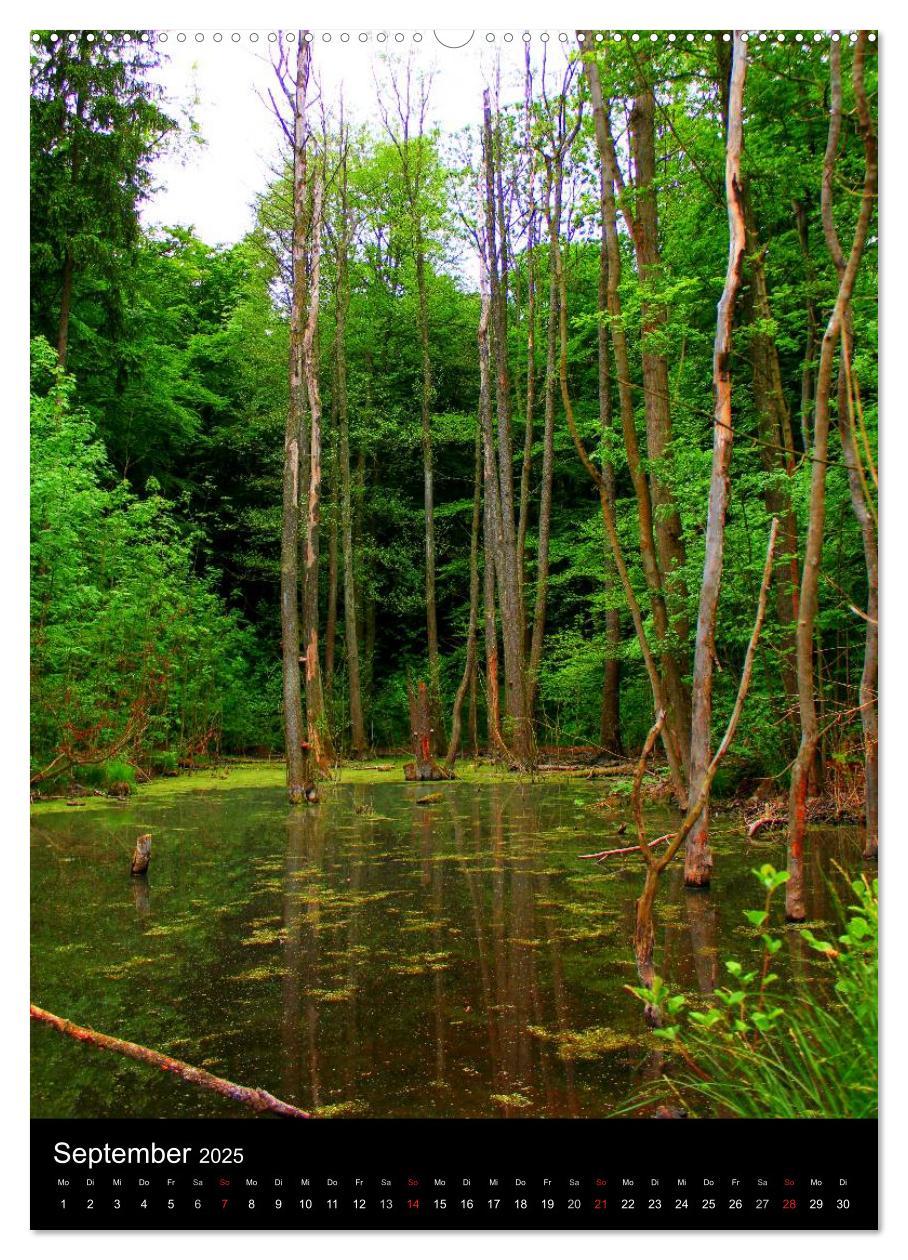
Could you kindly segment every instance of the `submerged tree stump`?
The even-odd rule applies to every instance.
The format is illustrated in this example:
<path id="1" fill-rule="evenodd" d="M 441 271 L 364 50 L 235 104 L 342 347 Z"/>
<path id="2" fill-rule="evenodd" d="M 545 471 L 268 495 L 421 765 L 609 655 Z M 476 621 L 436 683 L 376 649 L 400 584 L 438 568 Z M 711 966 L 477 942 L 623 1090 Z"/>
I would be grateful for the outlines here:
<path id="1" fill-rule="evenodd" d="M 150 861 L 151 855 L 152 833 L 147 833 L 138 837 L 132 859 L 131 872 L 133 876 L 146 874 Z"/>
<path id="2" fill-rule="evenodd" d="M 454 774 L 436 763 L 432 755 L 433 734 L 432 717 L 433 707 L 426 683 L 421 681 L 414 687 L 408 684 L 408 697 L 412 743 L 415 759 L 404 766 L 405 780 L 419 782 L 449 780 L 454 778 Z"/>

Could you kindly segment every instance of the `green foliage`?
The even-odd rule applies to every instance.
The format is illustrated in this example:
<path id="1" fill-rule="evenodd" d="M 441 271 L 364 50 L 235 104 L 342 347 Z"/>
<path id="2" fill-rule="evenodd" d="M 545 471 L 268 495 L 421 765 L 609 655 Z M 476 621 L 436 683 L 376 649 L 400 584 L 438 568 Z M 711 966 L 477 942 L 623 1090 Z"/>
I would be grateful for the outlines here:
<path id="1" fill-rule="evenodd" d="M 198 538 L 180 524 L 152 481 L 142 499 L 114 478 L 90 419 L 72 406 L 73 380 L 60 372 L 52 349 L 40 338 L 34 343 L 31 436 L 32 481 L 31 588 L 32 662 L 32 762 L 36 771 L 59 761 L 60 768 L 104 761 L 106 774 L 114 756 L 142 759 L 148 750 L 170 746 L 217 745 L 225 735 L 234 745 L 261 741 L 261 713 L 253 719 L 245 695 L 253 687 L 248 660 L 252 646 L 249 631 L 212 590 L 211 579 L 196 575 L 193 558 Z"/>
<path id="2" fill-rule="evenodd" d="M 74 264 L 67 423 L 89 425 L 77 480 L 97 462 L 95 488 L 122 499 L 121 518 L 161 539 L 160 557 L 179 551 L 214 603 L 204 618 L 235 609 L 244 645 L 205 678 L 206 702 L 179 703 L 178 737 L 187 745 L 213 712 L 230 746 L 274 746 L 280 739 L 278 568 L 283 432 L 288 400 L 289 177 L 284 168 L 258 196 L 254 230 L 228 248 L 205 245 L 186 226 L 143 231 L 138 214 L 152 184 L 154 154 L 179 139 L 177 106 L 162 95 L 154 42 L 51 39 L 39 31 L 32 64 L 32 330 L 56 343 L 68 255 Z M 426 672 L 419 261 L 422 257 L 430 352 L 437 600 L 446 711 L 463 667 L 478 376 L 476 336 L 480 302 L 472 253 L 476 218 L 477 129 L 454 137 L 402 126 L 394 110 L 379 127 L 351 124 L 348 147 L 348 218 L 342 223 L 339 182 L 327 179 L 318 339 L 324 412 L 319 624 L 327 623 L 328 529 L 339 503 L 336 365 L 337 242 L 349 241 L 346 337 L 357 625 L 367 729 L 381 745 L 407 742 L 406 674 Z M 714 729 L 721 730 L 730 712 L 750 631 L 774 495 L 790 494 L 803 540 L 808 496 L 810 415 L 800 405 L 816 364 L 806 363 L 808 309 L 822 330 L 838 281 L 823 241 L 819 194 L 828 119 L 828 64 L 820 51 L 788 42 L 763 46 L 748 66 L 744 165 L 771 303 L 768 318 L 749 309 L 755 255 L 749 253 L 734 327 L 735 436 L 715 652 Z M 642 352 L 657 349 L 667 357 L 673 438 L 655 468 L 677 505 L 687 553 L 675 580 L 687 627 L 677 620 L 668 639 L 689 669 L 701 578 L 712 438 L 712 347 L 727 250 L 721 84 L 728 74 L 717 42 L 710 47 L 639 46 L 655 89 L 659 266 L 641 283 L 630 236 L 621 231 L 621 297 L 638 443 L 649 468 Z M 621 725 L 625 747 L 640 746 L 653 716 L 650 687 L 624 598 L 608 559 L 596 490 L 577 459 L 554 386 L 554 474 L 546 628 L 536 712 L 542 742 L 598 740 L 608 609 L 620 612 Z M 610 371 L 610 415 L 599 415 L 597 334 L 612 321 L 599 308 L 599 161 L 588 109 L 567 160 L 562 242 L 568 301 L 568 379 L 579 429 L 593 457 L 614 469 L 618 531 L 652 647 L 659 654 L 640 554 L 639 516 L 620 426 L 616 372 Z M 510 221 L 508 358 L 512 389 L 515 482 L 519 482 L 528 368 L 536 380 L 524 590 L 529 611 L 535 595 L 551 256 L 542 217 L 535 251 L 535 360 L 528 364 L 527 170 L 522 103 L 504 94 L 500 146 Z M 850 609 L 867 605 L 866 569 L 841 454 L 834 396 L 817 643 L 819 700 L 832 718 L 825 743 L 847 745 L 856 738 L 863 625 Z M 796 702 L 784 703 L 782 668 L 792 657 L 791 635 L 773 590 L 734 754 L 749 773 L 783 775 L 790 760 Z M 855 361 L 870 449 L 876 450 L 876 236 L 873 232 L 854 296 Z M 775 340 L 794 445 L 791 473 L 771 458 L 754 385 L 753 348 L 761 336 Z M 836 225 L 844 242 L 854 228 L 863 155 L 854 117 L 848 49 L 844 49 L 844 109 L 835 202 Z M 35 708 L 36 746 L 51 752 L 61 722 L 105 725 L 147 685 L 138 683 L 58 719 Z M 639 85 L 640 63 L 629 46 L 607 41 L 595 46 L 606 98 L 629 100 Z M 348 728 L 341 580 L 331 721 L 341 748 Z M 537 78 L 530 128 L 545 145 L 562 73 L 550 69 L 546 104 Z M 328 101 L 317 148 L 335 172 L 339 139 Z M 641 332 L 643 303 L 656 297 L 668 307 L 664 327 Z M 77 565 L 44 599 L 71 601 L 82 577 Z M 208 653 L 203 617 L 180 653 Z M 171 719 L 149 727 L 148 746 L 174 738 Z M 582 74 L 563 103 L 569 120 L 577 115 Z M 108 574 L 109 622 L 120 616 L 118 588 Z M 87 490 L 82 503 L 90 536 L 98 518 Z M 125 622 L 116 631 L 130 643 L 148 631 Z M 401 90 L 416 108 L 422 87 L 417 76 Z M 542 208 L 543 168 L 537 160 L 537 210 Z M 876 88 L 875 57 L 867 65 L 870 99 Z M 169 673 L 168 708 L 179 684 Z"/>
<path id="3" fill-rule="evenodd" d="M 789 877 L 768 864 L 753 872 L 765 891 L 763 907 L 744 911 L 745 920 L 759 933 L 763 949 L 761 965 L 749 969 L 733 958 L 724 963 L 731 982 L 715 990 L 713 1004 L 706 1010 L 690 1009 L 684 994 L 672 994 L 658 977 L 651 988 L 631 987 L 632 994 L 656 1009 L 662 1026 L 654 1031 L 679 1058 L 679 1065 L 655 1089 L 659 1097 L 680 1091 L 692 1105 L 720 1115 L 767 1118 L 862 1117 L 877 1115 L 878 1031 L 878 882 L 865 876 L 848 882 L 853 902 L 841 911 L 842 929 L 835 943 L 818 939 L 809 928 L 801 928 L 799 936 L 824 963 L 821 970 L 784 991 L 773 987 L 779 978 L 771 963 L 784 947 L 784 940 L 768 931 L 774 895 Z"/>

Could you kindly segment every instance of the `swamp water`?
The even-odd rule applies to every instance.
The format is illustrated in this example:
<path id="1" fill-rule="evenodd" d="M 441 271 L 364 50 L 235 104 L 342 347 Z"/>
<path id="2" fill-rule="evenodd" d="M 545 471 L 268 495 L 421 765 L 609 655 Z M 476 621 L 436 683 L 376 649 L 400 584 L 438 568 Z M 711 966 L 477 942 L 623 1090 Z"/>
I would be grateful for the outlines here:
<path id="1" fill-rule="evenodd" d="M 632 842 L 614 834 L 629 810 L 589 808 L 604 793 L 602 782 L 438 784 L 444 800 L 428 807 L 414 804 L 427 788 L 399 783 L 328 785 L 320 807 L 289 810 L 281 789 L 205 787 L 82 809 L 35 811 L 32 827 L 32 1001 L 69 1019 L 164 1052 L 327 1116 L 602 1116 L 619 1106 L 644 1083 L 655 1043 L 643 1033 L 641 1007 L 622 987 L 636 981 L 631 948 L 635 899 L 642 883 L 642 862 L 636 853 L 597 865 L 577 855 Z M 680 864 L 667 873 L 657 901 L 657 971 L 695 998 L 726 982 L 725 958 L 755 958 L 759 945 L 741 912 L 762 899 L 751 869 L 765 861 L 784 864 L 782 842 L 745 845 L 739 819 L 715 820 L 716 869 L 711 893 L 684 892 Z M 248 1115 L 220 1097 L 33 1025 L 32 1114 L 55 1117 Z M 841 828 L 810 833 L 807 910 L 812 923 L 830 918 L 833 863 L 859 868 L 858 833 Z M 136 835 L 153 831 L 153 858 L 147 880 L 130 878 L 129 861 Z M 817 964 L 791 929 L 777 969 L 800 972 Z M 672 817 L 654 808 L 647 816 L 651 838 L 670 830 Z"/>

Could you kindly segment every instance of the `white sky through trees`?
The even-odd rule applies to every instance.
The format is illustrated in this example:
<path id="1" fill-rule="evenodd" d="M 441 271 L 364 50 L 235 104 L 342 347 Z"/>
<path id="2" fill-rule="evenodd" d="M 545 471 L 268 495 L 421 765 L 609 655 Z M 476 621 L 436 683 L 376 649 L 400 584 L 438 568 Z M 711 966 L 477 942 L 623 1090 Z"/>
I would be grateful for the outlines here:
<path id="1" fill-rule="evenodd" d="M 277 165 L 284 138 L 268 103 L 268 90 L 275 90 L 272 32 L 223 32 L 221 42 L 214 42 L 214 31 L 186 32 L 182 42 L 173 31 L 158 46 L 166 61 L 156 74 L 172 111 L 188 108 L 199 129 L 203 143 L 185 143 L 158 158 L 154 171 L 158 188 L 144 208 L 143 219 L 148 226 L 191 226 L 208 245 L 234 243 L 253 227 L 253 198 L 265 189 Z M 433 73 L 428 121 L 450 134 L 481 122 L 483 87 L 494 82 L 500 57 L 502 100 L 521 100 L 524 59 L 523 33 L 515 30 L 508 41 L 500 31 L 491 43 L 484 32 L 425 30 L 417 41 L 408 30 L 399 41 L 393 32 L 368 32 L 366 41 L 354 30 L 344 42 L 340 32 L 314 32 L 313 72 L 317 85 L 309 91 L 312 100 L 320 87 L 333 114 L 342 88 L 347 118 L 354 124 L 366 122 L 381 133 L 376 84 L 388 72 L 381 59 L 413 56 L 415 69 Z M 551 71 L 561 76 L 568 51 L 577 46 L 572 32 L 551 32 L 546 50 Z M 532 40 L 533 63 L 537 68 L 545 47 L 535 31 Z"/>

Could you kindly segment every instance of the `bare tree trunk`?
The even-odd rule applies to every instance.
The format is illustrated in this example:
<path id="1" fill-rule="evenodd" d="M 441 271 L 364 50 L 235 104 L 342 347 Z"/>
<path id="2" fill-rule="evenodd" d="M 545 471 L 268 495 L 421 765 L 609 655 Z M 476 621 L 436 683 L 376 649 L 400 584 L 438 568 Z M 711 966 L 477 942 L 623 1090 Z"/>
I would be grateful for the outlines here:
<path id="1" fill-rule="evenodd" d="M 338 594 L 338 535 L 337 504 L 332 501 L 328 537 L 328 582 L 325 633 L 324 664 L 324 688 L 327 703 L 330 707 L 334 684 Z"/>
<path id="2" fill-rule="evenodd" d="M 703 578 L 701 587 L 694 660 L 690 791 L 694 800 L 700 794 L 711 756 L 712 692 L 716 626 L 722 570 L 733 431 L 731 360 L 735 301 L 741 285 L 746 236 L 740 170 L 743 141 L 743 103 L 747 61 L 745 43 L 737 30 L 734 35 L 726 151 L 725 185 L 729 227 L 729 252 L 725 283 L 718 307 L 713 363 L 713 384 L 715 389 L 713 451 Z M 709 841 L 709 795 L 686 840 L 684 879 L 687 887 L 709 887 L 712 860 Z"/>
<path id="3" fill-rule="evenodd" d="M 635 423 L 631 373 L 619 288 L 621 277 L 621 255 L 617 224 L 616 188 L 620 188 L 620 176 L 607 106 L 603 98 L 596 61 L 586 60 L 585 67 L 592 101 L 596 136 L 602 166 L 600 191 L 603 223 L 608 259 L 606 302 L 612 346 L 615 358 L 621 425 L 627 459 L 638 507 L 640 556 L 660 652 L 659 699 L 655 708 L 665 710 L 666 717 L 662 729 L 663 744 L 673 744 L 686 783 L 689 744 L 690 696 L 680 668 L 679 659 L 668 645 L 669 623 L 663 592 L 663 579 L 656 547 L 652 496 L 640 453 Z"/>
<path id="4" fill-rule="evenodd" d="M 749 343 L 755 405 L 760 439 L 760 458 L 768 477 L 764 496 L 768 514 L 780 519 L 782 543 L 776 562 L 775 587 L 776 613 L 781 631 L 779 666 L 785 694 L 793 708 L 797 703 L 797 678 L 795 633 L 798 614 L 799 582 L 798 529 L 789 486 L 782 481 L 781 472 L 790 479 L 796 470 L 790 414 L 784 395 L 778 352 L 774 339 L 766 330 L 772 318 L 762 252 L 749 195 L 745 186 L 744 199 L 750 281 L 744 293 L 745 310 L 751 327 Z"/>
<path id="5" fill-rule="evenodd" d="M 554 463 L 554 439 L 555 399 L 558 386 L 556 347 L 557 343 L 559 295 L 553 257 L 550 249 L 549 307 L 547 325 L 543 448 L 538 533 L 536 585 L 527 679 L 527 709 L 531 717 L 534 712 L 544 639 L 549 570 L 550 533 Z M 546 214 L 550 243 L 554 249 L 560 232 L 563 169 L 560 163 L 551 162 L 549 172 L 546 205 Z"/>
<path id="6" fill-rule="evenodd" d="M 303 727 L 300 679 L 300 640 L 298 600 L 300 433 L 303 422 L 303 327 L 306 304 L 306 256 L 305 245 L 307 189 L 306 151 L 308 136 L 306 97 L 311 60 L 311 48 L 299 31 L 294 106 L 293 156 L 293 215 L 292 248 L 293 274 L 290 326 L 289 378 L 289 402 L 284 444 L 283 503 L 281 546 L 281 616 L 284 718 L 288 794 L 291 804 L 300 804 L 313 794 L 310 762 Z"/>
<path id="7" fill-rule="evenodd" d="M 71 313 L 74 278 L 74 260 L 71 246 L 67 243 L 62 276 L 62 290 L 58 326 L 57 349 L 58 360 L 60 367 L 65 369 L 68 351 L 69 329 Z"/>
<path id="8" fill-rule="evenodd" d="M 417 685 L 408 684 L 408 697 L 412 744 L 414 752 L 414 761 L 404 766 L 405 778 L 409 781 L 433 781 L 450 779 L 454 777 L 453 773 L 437 765 L 432 756 L 432 746 L 433 742 L 431 698 L 426 683 L 421 680 Z"/>
<path id="9" fill-rule="evenodd" d="M 677 743 L 665 729 L 666 698 L 663 683 L 647 639 L 642 613 L 629 575 L 617 529 L 615 514 L 604 486 L 603 475 L 589 457 L 577 428 L 567 378 L 567 298 L 560 247 L 555 250 L 556 273 L 558 277 L 560 341 L 559 372 L 562 401 L 569 430 L 576 449 L 584 467 L 598 489 L 604 526 L 618 575 L 633 622 L 652 690 L 655 712 L 660 715 L 659 729 L 663 737 L 673 790 L 683 809 L 687 807 L 687 790 L 683 767 Z"/>
<path id="10" fill-rule="evenodd" d="M 471 525 L 470 558 L 470 586 L 466 660 L 463 675 L 456 694 L 452 710 L 451 733 L 445 763 L 446 769 L 451 770 L 459 751 L 461 732 L 461 712 L 464 699 L 474 679 L 477 665 L 477 635 L 479 592 L 478 554 L 482 491 L 482 442 L 480 425 L 477 426 L 474 467 L 474 495 Z"/>
<path id="11" fill-rule="evenodd" d="M 808 526 L 802 577 L 797 642 L 801 740 L 792 771 L 789 808 L 786 915 L 790 921 L 802 921 L 806 916 L 803 883 L 803 856 L 809 776 L 819 739 L 814 680 L 813 640 L 818 606 L 818 585 L 825 519 L 825 498 L 831 387 L 834 358 L 843 330 L 876 199 L 877 181 L 876 138 L 864 119 L 861 126 L 865 157 L 865 172 L 862 198 L 850 253 L 840 279 L 837 295 L 822 341 L 816 387 Z M 841 123 L 841 41 L 830 44 L 831 101 L 829 135 L 824 159 L 823 184 L 831 191 Z M 864 97 L 864 66 L 868 32 L 860 31 L 855 45 L 853 75 L 856 100 Z"/>
<path id="12" fill-rule="evenodd" d="M 640 65 L 638 87 L 630 115 L 630 145 L 634 168 L 635 214 L 623 206 L 635 249 L 641 293 L 641 326 L 643 383 L 653 503 L 655 508 L 655 534 L 673 629 L 685 654 L 688 637 L 687 595 L 682 572 L 685 558 L 680 519 L 666 475 L 666 467 L 672 435 L 672 425 L 667 357 L 661 348 L 668 319 L 666 305 L 653 291 L 662 280 L 656 189 L 655 118 L 655 94 L 651 80 L 655 72 L 651 62 Z M 673 700 L 680 706 L 677 715 L 680 729 L 687 728 L 690 720 L 690 699 L 686 687 Z M 686 767 L 690 759 L 685 738 L 681 745 Z"/>
<path id="13" fill-rule="evenodd" d="M 435 537 L 434 526 L 434 483 L 431 421 L 432 377 L 424 251 L 420 240 L 416 253 L 416 270 L 419 316 L 419 331 L 422 367 L 420 407 L 421 415 L 421 444 L 423 465 L 425 525 L 425 586 L 427 617 L 427 638 L 431 701 L 433 709 L 433 750 L 440 753 L 443 749 L 443 727 L 441 709 L 440 684 L 441 680 L 437 622 Z"/>
<path id="14" fill-rule="evenodd" d="M 525 257 L 527 272 L 527 371 L 524 444 L 521 474 L 517 541 L 521 607 L 524 607 L 525 551 L 529 517 L 530 487 L 536 399 L 536 300 L 537 282 L 536 267 L 537 223 L 535 150 L 532 141 L 531 127 L 532 113 L 532 75 L 529 42 L 525 46 L 525 91 L 524 108 L 525 136 L 524 145 L 528 164 L 529 208 Z"/>
<path id="15" fill-rule="evenodd" d="M 321 490 L 321 405 L 316 344 L 320 290 L 321 239 L 323 204 L 323 171 L 317 170 L 314 176 L 310 230 L 309 305 L 303 339 L 303 363 L 310 422 L 307 522 L 305 541 L 305 577 L 303 589 L 303 648 L 305 656 L 306 702 L 308 742 L 313 756 L 320 769 L 327 769 L 332 759 L 331 739 L 326 722 L 319 653 L 318 615 L 319 611 L 319 541 Z"/>
<path id="16" fill-rule="evenodd" d="M 477 334 L 480 370 L 479 411 L 483 453 L 484 630 L 485 635 L 487 727 L 487 737 L 490 748 L 506 751 L 500 725 L 499 670 L 496 601 L 496 573 L 500 541 L 498 523 L 500 507 L 495 459 L 491 396 L 491 359 L 489 346 L 490 300 L 484 264 L 481 259 L 482 272 L 480 321 Z"/>
<path id="17" fill-rule="evenodd" d="M 611 754 L 619 756 L 623 753 L 620 724 L 620 608 L 608 606 L 606 612 L 605 655 L 603 685 L 600 709 L 600 746 Z M 607 323 L 609 283 L 609 243 L 603 226 L 601 231 L 597 301 L 598 307 L 597 350 L 599 414 L 603 444 L 607 450 L 612 440 L 612 402 L 608 328 Z M 602 464 L 603 492 L 608 500 L 613 517 L 617 512 L 614 465 L 605 457 Z M 605 557 L 606 569 L 606 597 L 610 600 L 617 583 L 613 561 L 606 541 Z M 606 175 L 603 167 L 600 171 L 600 217 L 603 225 L 606 217 Z"/>
<path id="18" fill-rule="evenodd" d="M 348 260 L 351 228 L 348 198 L 348 136 L 341 119 L 341 155 L 338 177 L 340 201 L 340 221 L 338 226 L 336 264 L 337 285 L 336 306 L 336 382 L 338 421 L 338 453 L 340 489 L 340 523 L 343 576 L 344 629 L 351 729 L 351 751 L 354 756 L 362 755 L 368 746 L 363 717 L 361 690 L 353 534 L 347 373 L 346 326 L 350 300 Z"/>
<path id="19" fill-rule="evenodd" d="M 644 887 L 637 903 L 634 942 L 638 974 L 644 986 L 651 989 L 655 978 L 653 910 L 659 879 L 689 835 L 708 799 L 714 777 L 734 738 L 749 688 L 755 655 L 765 615 L 767 596 L 772 574 L 773 555 L 778 531 L 778 522 L 774 519 L 772 523 L 754 623 L 743 666 L 736 697 L 725 733 L 715 753 L 710 760 L 696 796 L 692 797 L 680 827 L 668 839 L 668 846 L 659 856 L 653 851 L 660 841 L 646 842 L 640 791 L 647 760 L 664 722 L 664 712 L 658 712 L 640 756 L 633 781 L 632 800 L 638 846 L 646 867 Z M 648 1002 L 645 1008 L 645 1017 L 651 1025 L 658 1023 L 658 1011 Z M 604 853 L 595 856 L 601 858 L 609 855 Z"/>
<path id="20" fill-rule="evenodd" d="M 814 396 L 814 382 L 818 336 L 818 324 L 814 294 L 815 272 L 809 248 L 808 220 L 807 209 L 803 201 L 795 199 L 793 206 L 798 236 L 805 267 L 805 276 L 807 283 L 806 312 L 806 333 L 802 375 L 800 413 L 802 439 L 804 450 L 809 451 L 811 442 L 810 429 L 810 417 Z"/>
<path id="21" fill-rule="evenodd" d="M 484 153 L 486 204 L 486 248 L 496 385 L 497 417 L 497 469 L 499 509 L 496 524 L 500 532 L 496 558 L 496 573 L 501 606 L 502 640 L 504 650 L 506 711 L 511 728 L 510 736 L 516 758 L 523 765 L 531 765 L 534 758 L 532 718 L 527 709 L 523 620 L 520 604 L 517 571 L 517 552 L 513 494 L 513 458 L 511 434 L 511 405 L 507 351 L 506 275 L 503 269 L 506 257 L 506 241 L 500 238 L 500 187 L 496 192 L 496 134 L 493 130 L 490 95 L 487 89 L 484 94 Z"/>

